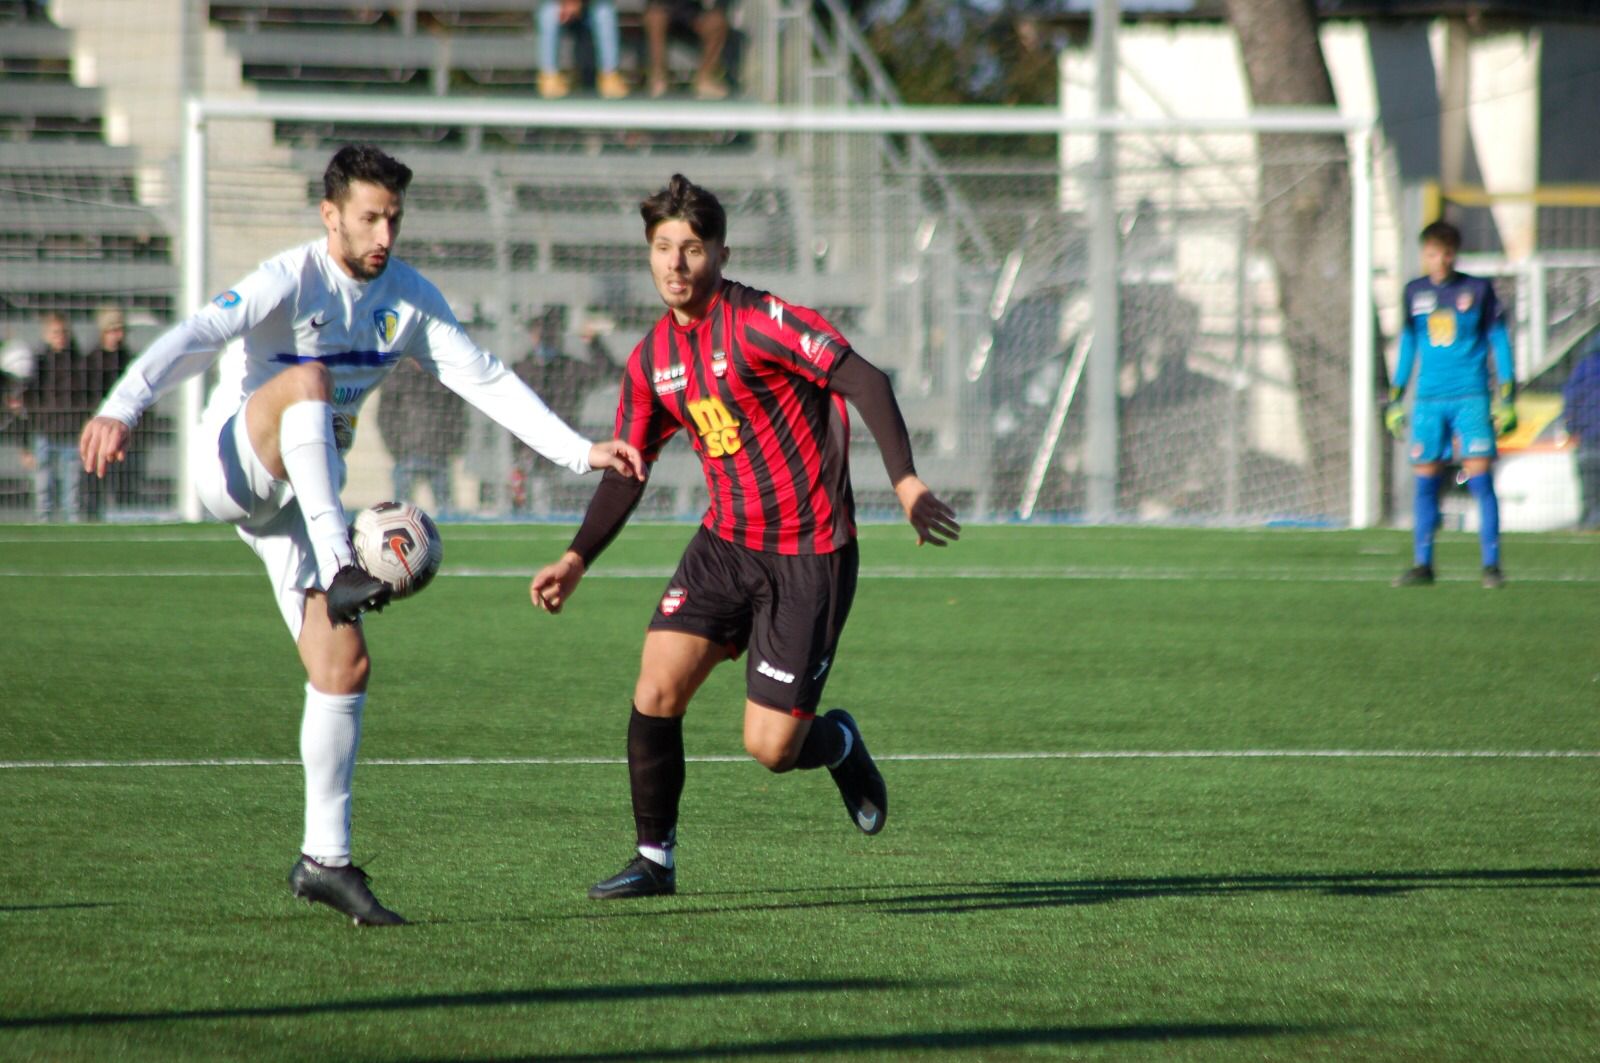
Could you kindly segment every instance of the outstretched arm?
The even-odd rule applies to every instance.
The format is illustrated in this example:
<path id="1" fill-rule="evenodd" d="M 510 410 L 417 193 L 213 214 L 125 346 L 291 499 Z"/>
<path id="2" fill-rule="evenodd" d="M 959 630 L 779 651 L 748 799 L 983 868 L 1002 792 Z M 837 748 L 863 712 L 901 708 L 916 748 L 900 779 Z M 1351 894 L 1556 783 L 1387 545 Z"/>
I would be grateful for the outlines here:
<path id="1" fill-rule="evenodd" d="M 559 560 L 541 569 L 532 580 L 530 587 L 531 600 L 536 607 L 553 614 L 558 612 L 573 593 L 588 567 L 610 543 L 625 525 L 643 494 L 646 479 L 609 468 L 604 474 L 571 545 Z"/>
<path id="2" fill-rule="evenodd" d="M 844 396 L 857 408 L 879 447 L 891 483 L 908 520 L 917 532 L 919 546 L 925 542 L 940 547 L 959 538 L 960 527 L 953 509 L 933 494 L 926 484 L 916 475 L 908 432 L 887 375 L 853 351 L 842 359 L 829 378 L 830 389 Z"/>

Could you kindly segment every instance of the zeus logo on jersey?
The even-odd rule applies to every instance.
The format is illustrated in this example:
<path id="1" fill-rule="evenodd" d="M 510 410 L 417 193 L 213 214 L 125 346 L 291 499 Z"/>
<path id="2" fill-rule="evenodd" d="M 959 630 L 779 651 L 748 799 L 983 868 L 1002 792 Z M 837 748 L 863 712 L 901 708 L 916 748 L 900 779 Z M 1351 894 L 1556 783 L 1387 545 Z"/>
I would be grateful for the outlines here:
<path id="1" fill-rule="evenodd" d="M 373 320 L 379 338 L 382 343 L 388 344 L 393 342 L 397 334 L 399 318 L 396 311 L 387 308 L 383 308 L 373 312 Z"/>
<path id="2" fill-rule="evenodd" d="M 665 368 L 656 369 L 653 374 L 653 382 L 658 395 L 672 394 L 685 389 L 688 385 L 687 368 L 679 363 Z"/>
<path id="3" fill-rule="evenodd" d="M 717 396 L 687 402 L 687 408 L 693 418 L 707 456 L 717 458 L 734 454 L 743 447 L 738 435 L 740 424 Z"/>

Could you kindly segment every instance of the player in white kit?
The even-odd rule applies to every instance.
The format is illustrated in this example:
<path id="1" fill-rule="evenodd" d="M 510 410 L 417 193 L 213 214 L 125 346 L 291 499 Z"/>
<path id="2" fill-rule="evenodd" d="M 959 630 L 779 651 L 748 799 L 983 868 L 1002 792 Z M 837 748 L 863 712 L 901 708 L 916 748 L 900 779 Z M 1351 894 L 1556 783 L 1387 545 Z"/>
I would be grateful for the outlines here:
<path id="1" fill-rule="evenodd" d="M 494 356 L 473 344 L 436 288 L 405 262 L 392 258 L 411 170 L 371 145 L 341 148 L 326 168 L 321 216 L 328 235 L 271 258 L 209 305 L 161 336 L 132 364 L 83 431 L 79 445 L 85 470 L 103 477 L 110 464 L 123 459 L 130 430 L 159 396 L 208 368 L 227 347 L 189 457 L 200 499 L 216 518 L 233 524 L 266 565 L 282 615 L 295 639 L 307 678 L 300 742 L 306 784 L 305 839 L 288 881 L 295 896 L 330 905 L 364 926 L 405 922 L 378 902 L 350 857 L 351 784 L 370 668 L 359 615 L 387 604 L 391 590 L 355 562 L 339 494 L 361 404 L 403 357 L 413 357 L 449 387 L 552 462 L 577 472 L 607 468 L 642 478 L 639 451 L 619 440 L 591 444 L 572 430 Z"/>

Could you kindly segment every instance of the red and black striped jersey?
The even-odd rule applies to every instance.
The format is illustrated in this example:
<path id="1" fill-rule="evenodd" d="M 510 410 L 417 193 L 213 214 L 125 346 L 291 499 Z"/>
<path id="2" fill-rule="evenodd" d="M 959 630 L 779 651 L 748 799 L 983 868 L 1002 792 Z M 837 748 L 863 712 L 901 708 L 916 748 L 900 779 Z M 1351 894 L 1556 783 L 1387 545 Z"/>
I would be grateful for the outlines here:
<path id="1" fill-rule="evenodd" d="M 846 339 L 816 311 L 786 303 L 770 293 L 725 280 L 703 319 L 681 327 L 668 311 L 631 353 L 623 380 L 614 434 L 639 448 L 647 462 L 653 462 L 668 439 L 684 426 L 700 459 L 711 503 L 702 523 L 720 537 L 751 549 L 790 555 L 828 553 L 846 546 L 855 537 L 854 506 L 848 471 L 849 420 L 844 398 L 828 389 L 829 375 L 852 352 Z"/>

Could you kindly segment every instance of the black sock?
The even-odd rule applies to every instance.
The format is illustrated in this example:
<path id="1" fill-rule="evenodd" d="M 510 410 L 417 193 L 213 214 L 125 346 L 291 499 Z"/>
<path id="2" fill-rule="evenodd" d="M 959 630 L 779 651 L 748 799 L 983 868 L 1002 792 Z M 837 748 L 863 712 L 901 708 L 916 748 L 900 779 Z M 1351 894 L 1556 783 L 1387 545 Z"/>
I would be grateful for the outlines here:
<path id="1" fill-rule="evenodd" d="M 662 846 L 671 845 L 678 816 L 678 807 L 685 780 L 685 765 L 681 717 L 663 718 L 644 716 L 635 707 L 631 712 L 628 733 L 628 764 L 638 843 L 642 845 Z"/>
<path id="2" fill-rule="evenodd" d="M 843 726 L 832 720 L 819 717 L 814 719 L 800 750 L 795 763 L 796 770 L 808 770 L 836 763 L 845 753 L 846 734 Z"/>

